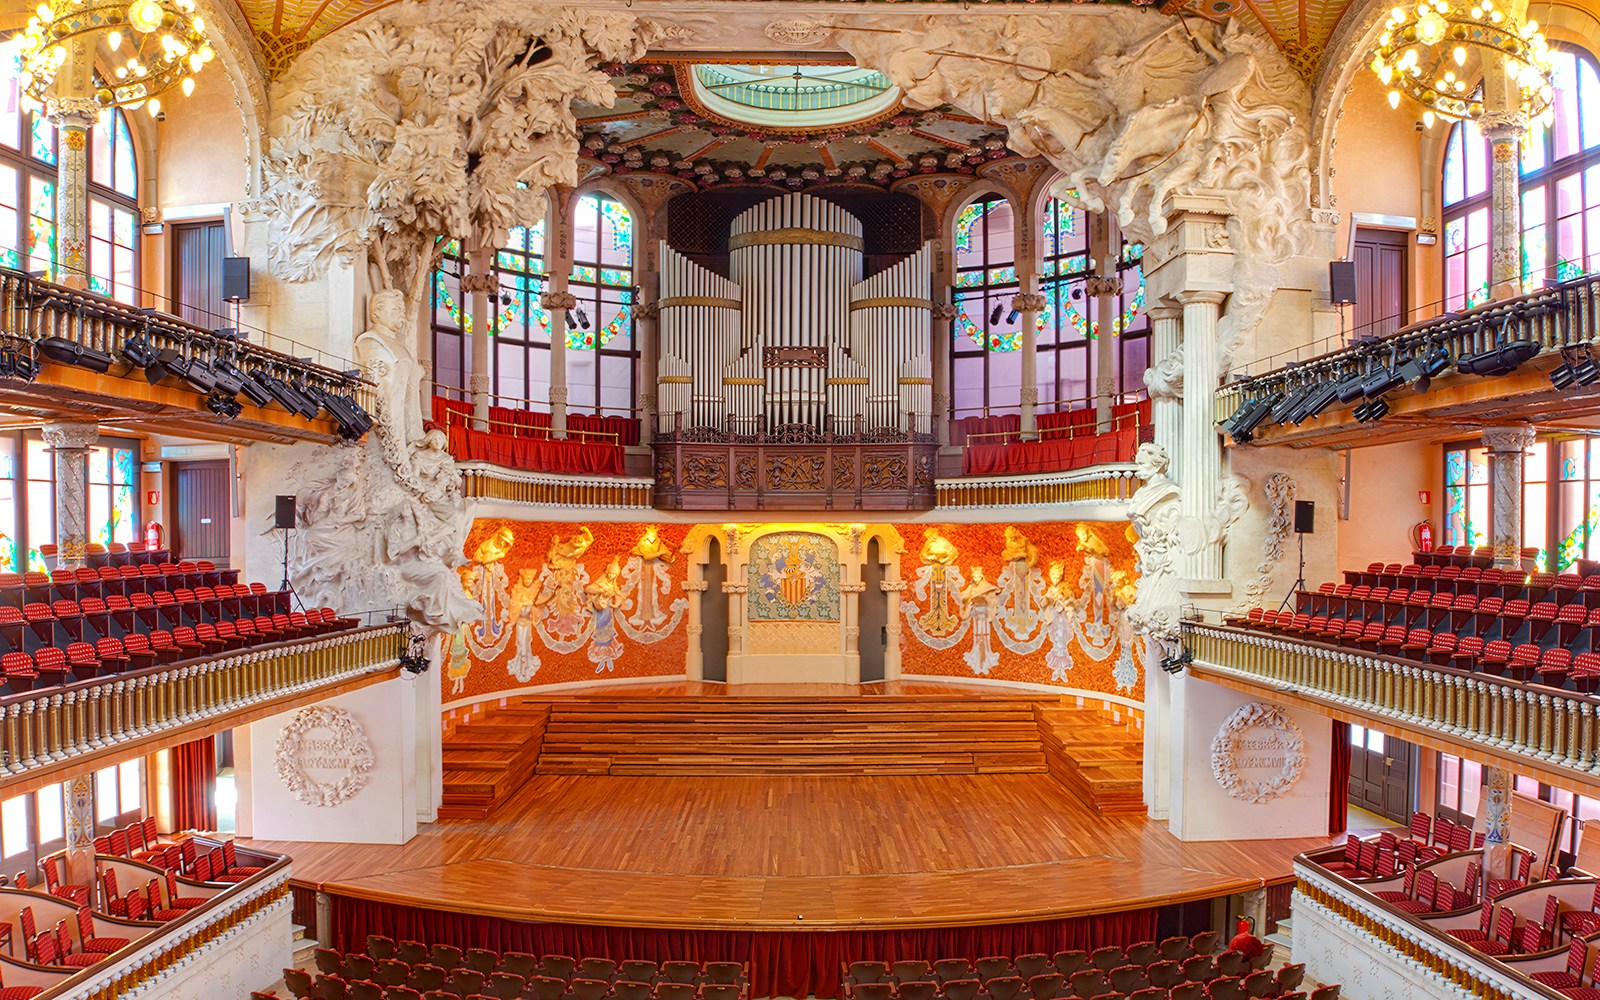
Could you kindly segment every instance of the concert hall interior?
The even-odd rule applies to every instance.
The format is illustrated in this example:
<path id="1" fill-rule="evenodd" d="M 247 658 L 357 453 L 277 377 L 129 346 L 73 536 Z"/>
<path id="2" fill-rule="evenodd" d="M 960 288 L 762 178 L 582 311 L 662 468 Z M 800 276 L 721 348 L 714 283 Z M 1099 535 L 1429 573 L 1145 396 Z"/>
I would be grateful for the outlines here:
<path id="1" fill-rule="evenodd" d="M 1600 997 L 1600 0 L 328 0 L 0 0 L 0 1000 L 1292 1000 Z"/>

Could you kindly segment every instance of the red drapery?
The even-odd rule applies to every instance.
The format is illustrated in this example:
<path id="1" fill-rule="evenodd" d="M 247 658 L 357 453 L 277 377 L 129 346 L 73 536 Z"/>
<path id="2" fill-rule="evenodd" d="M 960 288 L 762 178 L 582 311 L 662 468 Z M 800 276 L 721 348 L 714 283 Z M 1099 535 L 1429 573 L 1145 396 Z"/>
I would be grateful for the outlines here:
<path id="1" fill-rule="evenodd" d="M 198 830 L 211 831 L 217 828 L 215 797 L 217 769 L 214 737 L 209 736 L 174 747 L 171 752 L 172 773 L 173 822 L 176 830 Z"/>
<path id="2" fill-rule="evenodd" d="M 363 950 L 367 934 L 493 950 L 614 959 L 736 961 L 749 965 L 752 997 L 837 997 L 844 968 L 851 961 L 1005 956 L 1127 944 L 1155 939 L 1157 910 L 1149 909 L 1076 918 L 980 927 L 858 931 L 747 931 L 656 929 L 529 923 L 332 896 L 335 947 L 345 950 Z"/>
<path id="3" fill-rule="evenodd" d="M 1350 723 L 1332 721 L 1332 763 L 1329 794 L 1329 835 L 1336 835 L 1346 831 L 1348 816 L 1348 793 L 1352 756 L 1350 738 Z"/>

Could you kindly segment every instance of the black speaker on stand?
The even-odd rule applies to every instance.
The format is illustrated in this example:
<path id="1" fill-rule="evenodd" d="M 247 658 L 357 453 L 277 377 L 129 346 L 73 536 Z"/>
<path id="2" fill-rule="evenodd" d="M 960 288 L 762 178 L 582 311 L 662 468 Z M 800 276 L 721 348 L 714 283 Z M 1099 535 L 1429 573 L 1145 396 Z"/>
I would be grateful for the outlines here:
<path id="1" fill-rule="evenodd" d="M 283 578 L 280 590 L 288 592 L 292 590 L 287 566 L 289 543 L 289 534 L 296 526 L 296 495 L 277 495 L 276 500 L 274 528 L 283 531 Z"/>
<path id="2" fill-rule="evenodd" d="M 1305 588 L 1306 584 L 1304 575 L 1305 565 L 1304 539 L 1307 534 L 1314 533 L 1315 505 L 1313 501 L 1297 501 L 1295 503 L 1293 528 L 1298 538 L 1299 559 L 1297 579 L 1280 605 L 1278 612 L 1286 610 L 1297 593 Z"/>

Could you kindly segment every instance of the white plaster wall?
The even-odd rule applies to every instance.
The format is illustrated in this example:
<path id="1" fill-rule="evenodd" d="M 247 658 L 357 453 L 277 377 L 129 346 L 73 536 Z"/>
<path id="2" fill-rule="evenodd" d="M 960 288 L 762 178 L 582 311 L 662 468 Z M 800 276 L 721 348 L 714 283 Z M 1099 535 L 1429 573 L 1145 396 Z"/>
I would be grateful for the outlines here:
<path id="1" fill-rule="evenodd" d="M 1444 510 L 1442 491 L 1443 459 L 1440 445 L 1429 443 L 1405 443 L 1351 451 L 1351 523 L 1360 525 L 1360 530 L 1340 532 L 1338 545 L 1339 565 L 1344 568 L 1362 568 L 1374 561 L 1407 563 L 1412 550 L 1411 527 L 1425 518 L 1433 523 L 1435 545 L 1442 543 L 1442 520 L 1434 512 Z M 1429 491 L 1431 503 L 1426 507 L 1419 502 L 1418 491 Z"/>
<path id="2" fill-rule="evenodd" d="M 1328 718 L 1298 709 L 1288 713 L 1300 729 L 1308 759 L 1297 782 L 1283 796 L 1263 804 L 1251 803 L 1230 796 L 1217 781 L 1211 767 L 1211 744 L 1225 720 L 1239 707 L 1255 699 L 1184 673 L 1171 678 L 1171 782 L 1169 830 L 1182 841 L 1319 837 L 1327 834 L 1329 785 L 1331 773 L 1331 722 Z"/>
<path id="3" fill-rule="evenodd" d="M 1338 454 L 1328 448 L 1302 449 L 1246 446 L 1229 448 L 1230 471 L 1248 481 L 1249 511 L 1233 528 L 1225 551 L 1226 573 L 1234 588 L 1230 604 L 1244 601 L 1247 586 L 1256 578 L 1265 552 L 1269 530 L 1270 507 L 1263 489 L 1273 473 L 1284 472 L 1296 481 L 1294 499 L 1315 502 L 1315 532 L 1305 536 L 1306 580 L 1311 589 L 1335 576 L 1339 561 L 1338 546 L 1344 524 L 1338 519 Z M 1299 541 L 1291 530 L 1284 542 L 1282 558 L 1272 567 L 1271 579 L 1260 605 L 1275 610 L 1294 584 L 1298 571 Z"/>
<path id="4" fill-rule="evenodd" d="M 362 726 L 371 744 L 376 761 L 367 784 L 355 797 L 337 806 L 320 807 L 303 804 L 278 780 L 273 760 L 278 737 L 295 713 L 285 713 L 249 725 L 249 772 L 238 778 L 242 822 L 248 814 L 250 836 L 269 840 L 401 844 L 415 835 L 418 817 L 417 772 L 419 729 L 431 731 L 436 742 L 439 728 L 437 709 L 418 726 L 419 687 L 438 687 L 431 672 L 418 678 L 402 677 L 333 698 L 321 704 L 346 709 Z"/>

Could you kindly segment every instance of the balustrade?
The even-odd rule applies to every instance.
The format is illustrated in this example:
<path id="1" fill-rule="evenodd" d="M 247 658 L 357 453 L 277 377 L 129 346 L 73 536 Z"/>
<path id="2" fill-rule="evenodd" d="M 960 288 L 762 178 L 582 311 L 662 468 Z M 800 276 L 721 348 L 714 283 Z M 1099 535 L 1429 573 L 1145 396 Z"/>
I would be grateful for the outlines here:
<path id="1" fill-rule="evenodd" d="M 462 494 L 469 500 L 498 501 L 538 506 L 572 508 L 603 507 L 649 509 L 653 504 L 654 481 L 649 479 L 589 476 L 575 476 L 513 471 L 494 465 L 457 463 L 462 477 Z"/>
<path id="2" fill-rule="evenodd" d="M 1599 699 L 1594 696 L 1430 664 L 1418 664 L 1361 651 L 1287 639 L 1224 626 L 1184 622 L 1181 639 L 1197 665 L 1223 675 L 1259 682 L 1277 690 L 1300 694 L 1365 715 L 1386 719 L 1415 731 L 1436 733 L 1522 757 L 1556 773 L 1566 773 L 1591 784 L 1600 773 Z"/>
<path id="3" fill-rule="evenodd" d="M 978 476 L 936 480 L 935 490 L 938 507 L 979 507 L 1109 501 L 1126 502 L 1141 485 L 1132 464 L 1118 463 L 1071 471 L 1018 476 Z"/>
<path id="4" fill-rule="evenodd" d="M 82 681 L 62 687 L 26 691 L 0 698 L 0 776 L 10 779 L 139 738 L 222 717 L 238 711 L 395 667 L 406 646 L 408 625 L 389 624 L 228 653 L 211 658 L 164 665 Z"/>

